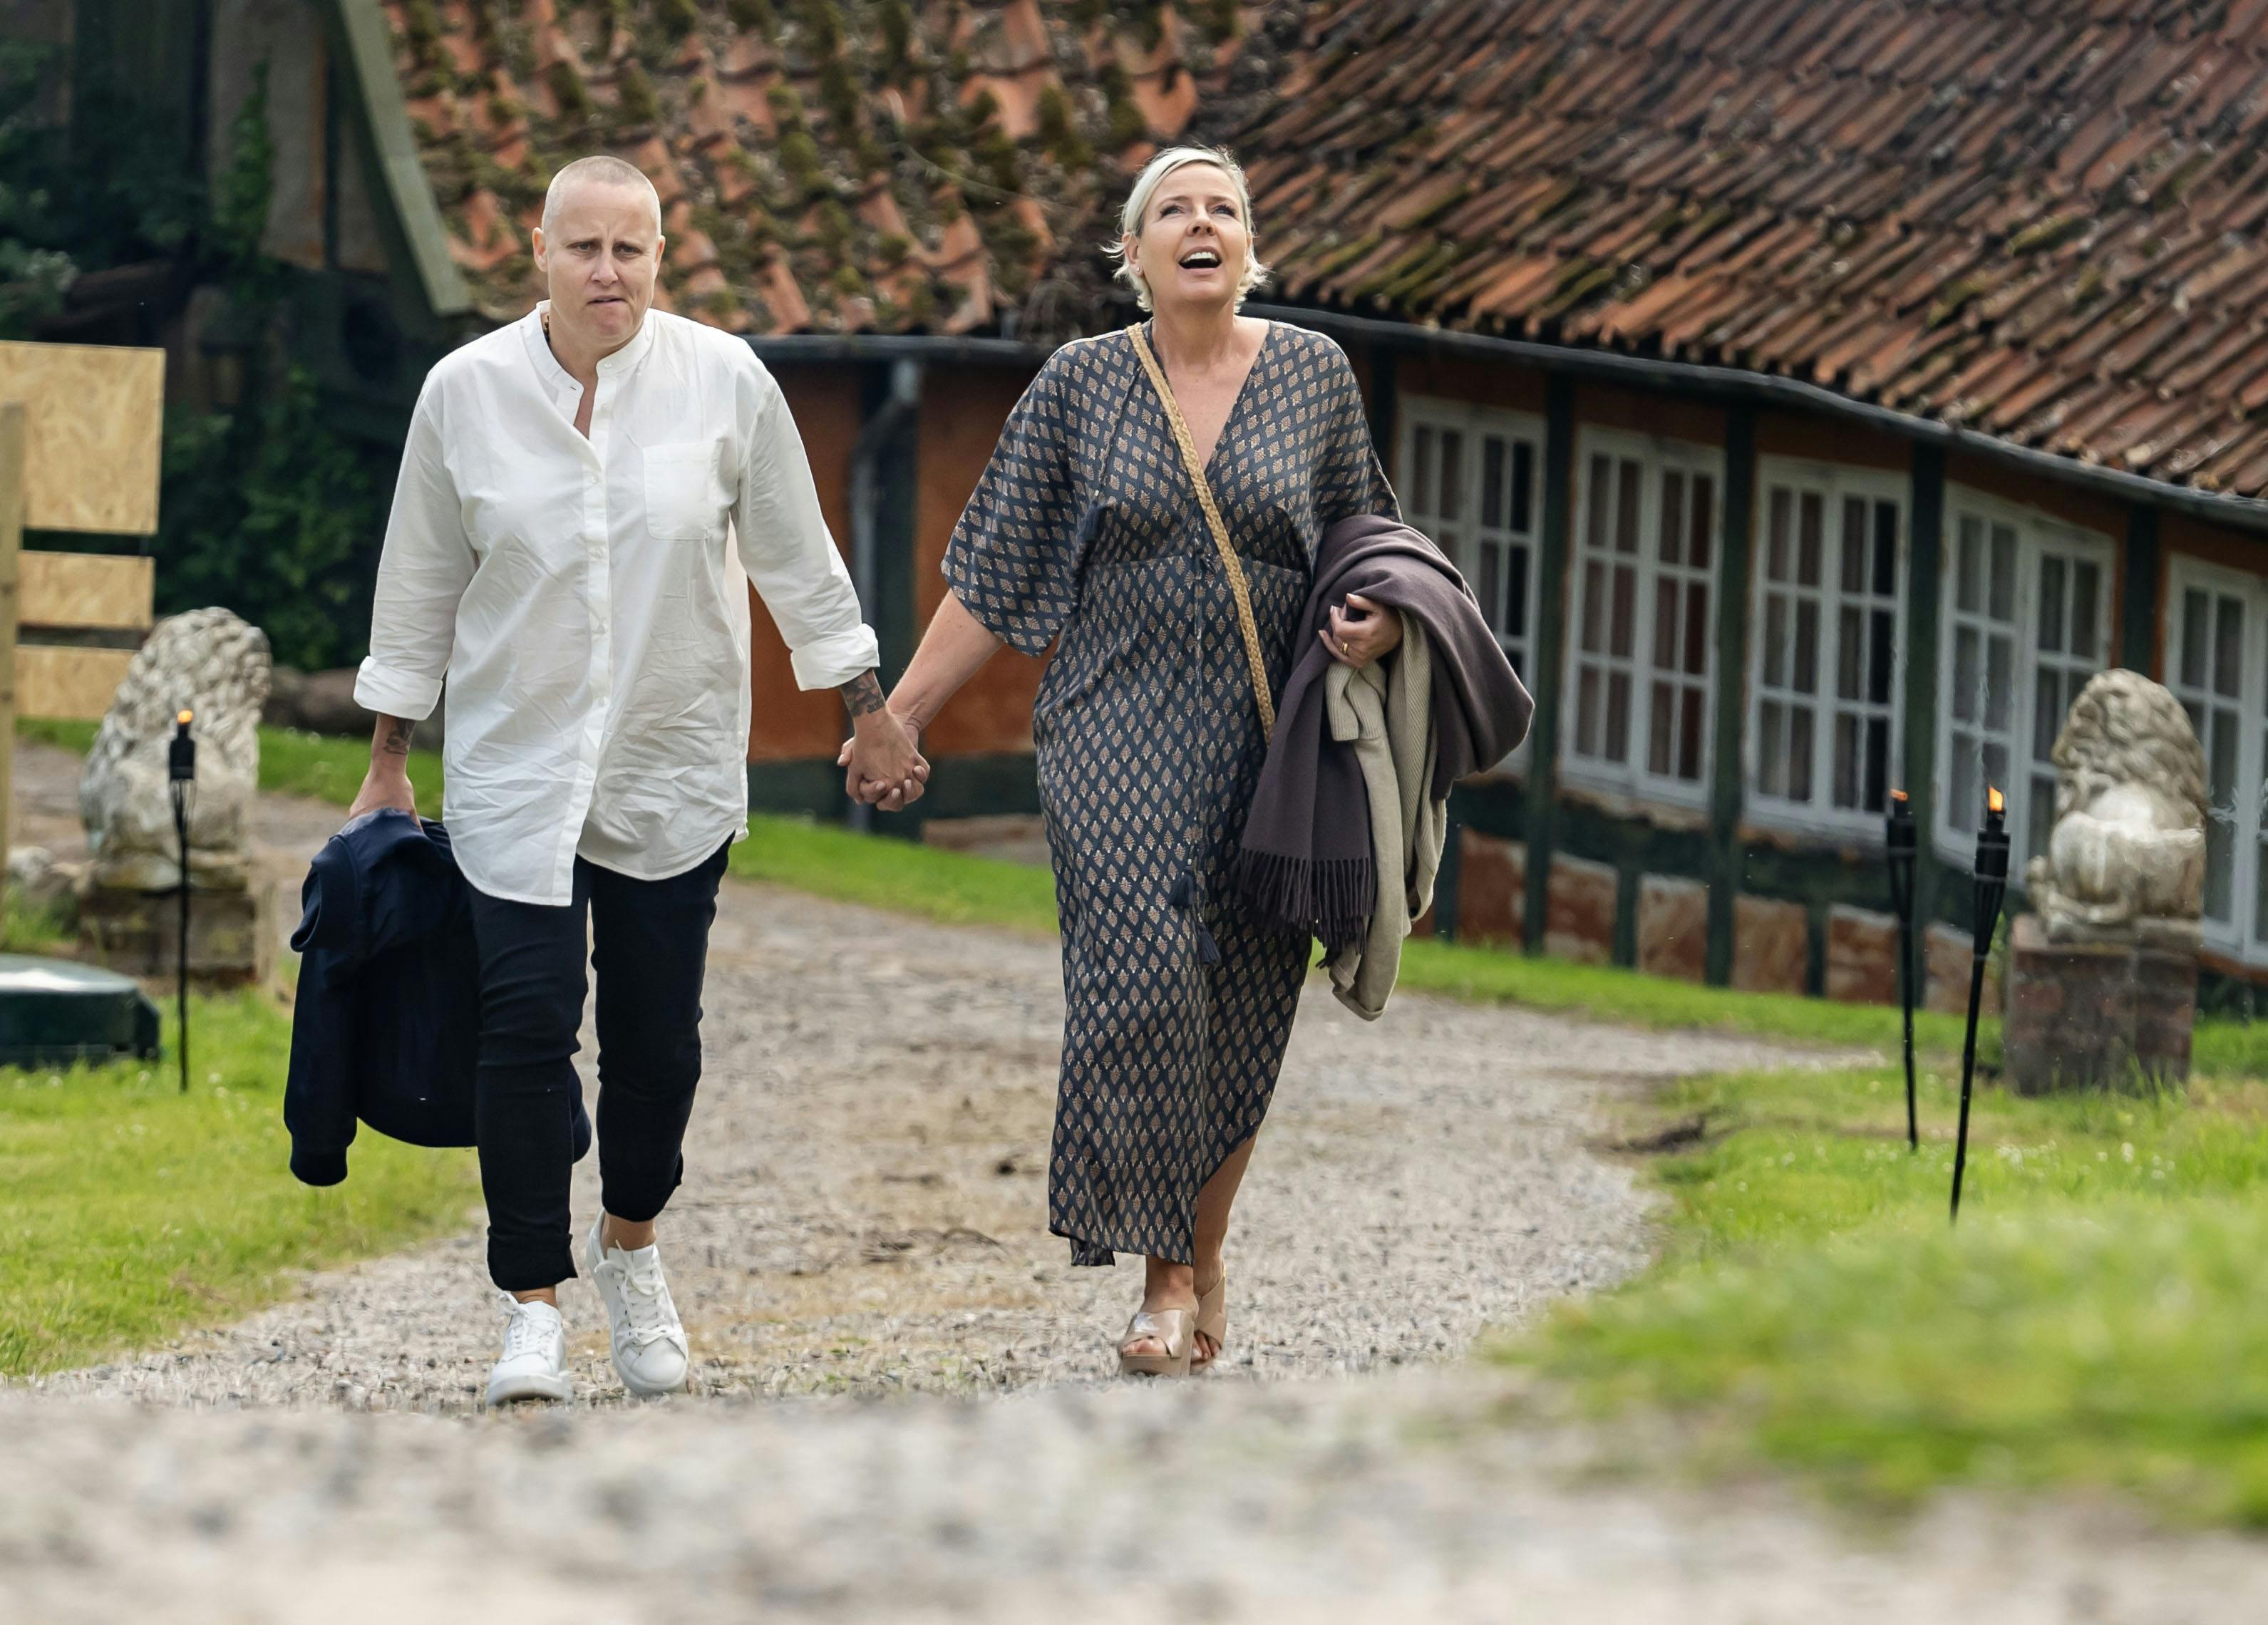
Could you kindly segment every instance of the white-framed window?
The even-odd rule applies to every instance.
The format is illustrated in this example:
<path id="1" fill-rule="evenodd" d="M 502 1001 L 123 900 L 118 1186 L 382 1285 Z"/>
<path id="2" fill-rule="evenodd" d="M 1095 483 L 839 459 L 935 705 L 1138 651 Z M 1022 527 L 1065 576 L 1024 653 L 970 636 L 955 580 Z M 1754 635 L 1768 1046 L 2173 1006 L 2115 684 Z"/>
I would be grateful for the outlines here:
<path id="1" fill-rule="evenodd" d="M 2263 828 L 2262 780 L 2268 768 L 2268 581 L 2176 555 L 2172 562 L 2166 617 L 2166 684 L 2185 707 L 2205 753 L 2210 800 L 2203 908 L 2205 936 L 2208 945 L 2255 963 L 2268 963 L 2268 829 Z"/>
<path id="2" fill-rule="evenodd" d="M 1437 541 L 1470 585 L 1487 620 L 1523 683 L 1535 688 L 1533 669 L 1535 584 L 1541 526 L 1543 419 L 1532 415 L 1435 398 L 1404 396 L 1400 402 L 1401 443 L 1396 485 L 1408 522 Z"/>
<path id="3" fill-rule="evenodd" d="M 1570 639 L 1564 731 L 1569 780 L 1697 805 L 1705 804 L 1712 737 L 1715 587 L 1721 520 L 1722 455 L 1713 448 L 1621 431 L 1584 429 L 1579 436 L 1573 548 L 1573 625 Z"/>
<path id="4" fill-rule="evenodd" d="M 1763 821 L 1837 833 L 1879 835 L 1895 771 L 1900 730 L 1905 480 L 1888 472 L 1766 456 L 1759 460 L 1749 722 L 1745 765 L 1749 812 Z"/>
<path id="5" fill-rule="evenodd" d="M 1984 494 L 1948 487 L 1941 650 L 1937 832 L 1941 849 L 1954 862 L 1971 859 L 1988 785 L 2007 796 L 2012 878 L 2020 877 L 2029 857 L 2043 850 L 2053 820 L 2056 774 L 2051 754 L 2073 698 L 2110 660 L 2112 546 L 2108 539 Z"/>

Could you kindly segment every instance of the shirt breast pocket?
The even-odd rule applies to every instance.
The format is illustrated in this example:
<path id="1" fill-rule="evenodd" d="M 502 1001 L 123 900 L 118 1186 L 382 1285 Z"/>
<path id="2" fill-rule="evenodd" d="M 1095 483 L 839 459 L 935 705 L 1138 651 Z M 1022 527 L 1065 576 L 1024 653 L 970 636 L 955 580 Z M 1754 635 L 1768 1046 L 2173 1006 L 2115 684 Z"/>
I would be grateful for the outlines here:
<path id="1" fill-rule="evenodd" d="M 725 500 L 718 473 L 720 445 L 716 440 L 653 445 L 644 449 L 644 496 L 649 532 L 656 539 L 672 540 L 707 540 L 721 535 Z"/>

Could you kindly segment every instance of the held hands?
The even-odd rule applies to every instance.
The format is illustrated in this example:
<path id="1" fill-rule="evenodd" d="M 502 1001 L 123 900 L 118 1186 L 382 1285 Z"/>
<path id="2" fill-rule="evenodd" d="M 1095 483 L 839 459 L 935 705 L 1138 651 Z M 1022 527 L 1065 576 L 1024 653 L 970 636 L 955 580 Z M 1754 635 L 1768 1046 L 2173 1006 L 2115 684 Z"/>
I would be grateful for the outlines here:
<path id="1" fill-rule="evenodd" d="M 843 746 L 836 764 L 846 768 L 845 791 L 857 801 L 890 812 L 900 811 L 919 798 L 924 790 L 931 766 L 919 754 L 917 743 L 918 730 L 887 708 L 878 708 L 856 717 L 853 737 Z"/>
<path id="2" fill-rule="evenodd" d="M 1317 634 L 1335 659 L 1354 667 L 1364 666 L 1392 651 L 1402 641 L 1403 630 L 1400 614 L 1388 612 L 1359 594 L 1349 593 L 1343 607 L 1333 607 L 1329 613 L 1329 624 Z"/>

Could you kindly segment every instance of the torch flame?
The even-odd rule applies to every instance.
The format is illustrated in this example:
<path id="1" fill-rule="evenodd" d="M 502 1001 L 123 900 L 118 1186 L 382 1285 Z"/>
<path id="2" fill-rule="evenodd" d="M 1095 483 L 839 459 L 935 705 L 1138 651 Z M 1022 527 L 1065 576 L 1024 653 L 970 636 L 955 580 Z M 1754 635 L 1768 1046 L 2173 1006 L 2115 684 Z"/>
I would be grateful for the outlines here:
<path id="1" fill-rule="evenodd" d="M 1987 804 L 1989 812 L 1996 814 L 2005 812 L 2005 799 L 2001 792 L 1995 787 L 1988 787 Z"/>
<path id="2" fill-rule="evenodd" d="M 1892 789 L 1889 793 L 1892 800 L 1902 805 L 1910 800 L 1906 791 L 1899 789 Z"/>
<path id="3" fill-rule="evenodd" d="M 193 720 L 193 714 L 191 710 L 185 709 L 179 712 L 177 719 L 178 723 L 182 725 L 188 725 Z"/>

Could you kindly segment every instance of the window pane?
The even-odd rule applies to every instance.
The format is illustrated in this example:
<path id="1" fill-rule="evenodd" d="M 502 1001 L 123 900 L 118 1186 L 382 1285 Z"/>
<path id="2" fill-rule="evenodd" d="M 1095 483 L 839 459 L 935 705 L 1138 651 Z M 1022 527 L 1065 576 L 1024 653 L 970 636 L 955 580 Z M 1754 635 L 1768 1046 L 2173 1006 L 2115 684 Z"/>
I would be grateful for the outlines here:
<path id="1" fill-rule="evenodd" d="M 1955 631 L 1952 706 L 1955 720 L 1972 724 L 1981 719 L 1982 677 L 1981 639 L 1971 628 L 1960 627 Z"/>
<path id="2" fill-rule="evenodd" d="M 1757 762 L 1760 790 L 1768 795 L 1785 797 L 1786 790 L 1785 739 L 1786 706 L 1780 701 L 1766 700 L 1761 705 Z"/>
<path id="3" fill-rule="evenodd" d="M 1454 521 L 1462 518 L 1463 472 L 1462 460 L 1464 436 L 1459 431 L 1444 430 L 1440 437 L 1441 452 L 1439 512 L 1441 518 Z"/>
<path id="4" fill-rule="evenodd" d="M 2206 847 L 2203 912 L 2206 917 L 2220 923 L 2233 920 L 2235 905 L 2234 888 L 2235 831 L 2220 819 L 2208 819 L 2206 826 Z"/>
<path id="5" fill-rule="evenodd" d="M 2219 599 L 2215 643 L 2214 688 L 2217 693 L 2234 698 L 2240 695 L 2242 687 L 2242 662 L 2243 631 L 2243 605 L 2241 599 L 2231 595 Z"/>
<path id="6" fill-rule="evenodd" d="M 2211 604 L 2207 593 L 2193 589 L 2184 592 L 2182 607 L 2180 683 L 2192 688 L 2205 688 L 2209 665 Z"/>
<path id="7" fill-rule="evenodd" d="M 1867 651 L 1861 611 L 1854 606 L 1845 605 L 1837 612 L 1837 694 L 1840 699 L 1858 701 L 1862 695 L 1862 666 Z"/>
<path id="8" fill-rule="evenodd" d="M 1587 664 L 1580 667 L 1578 675 L 1577 753 L 1594 759 L 1600 754 L 1602 740 L 1600 675 L 1598 668 Z"/>
<path id="9" fill-rule="evenodd" d="M 1610 652 L 1616 658 L 1629 658 L 1632 656 L 1634 642 L 1636 572 L 1631 565 L 1616 565 L 1612 571 L 1612 599 L 1609 627 Z"/>
<path id="10" fill-rule="evenodd" d="M 1896 596 L 1896 559 L 1898 511 L 1895 503 L 1879 500 L 1874 505 L 1874 554 L 1873 589 L 1875 595 L 1887 598 Z"/>
<path id="11" fill-rule="evenodd" d="M 2206 745 L 2209 801 L 2215 809 L 2234 809 L 2237 804 L 2237 732 L 2232 715 L 2223 712 L 2210 717 Z"/>
<path id="12" fill-rule="evenodd" d="M 1842 504 L 1842 522 L 1840 541 L 1840 585 L 1843 592 L 1862 595 L 1867 589 L 1867 509 L 1864 500 L 1847 496 Z"/>
<path id="13" fill-rule="evenodd" d="M 1636 554 L 1638 546 L 1641 468 L 1636 461 L 1624 460 L 1617 464 L 1616 504 L 1615 546 L 1616 552 Z"/>
<path id="14" fill-rule="evenodd" d="M 1986 611 L 1994 621 L 2012 621 L 2015 614 L 2015 584 L 2017 539 L 2014 530 L 2006 525 L 1994 525 L 1991 535 L 1990 571 Z"/>
<path id="15" fill-rule="evenodd" d="M 2063 560 L 2051 555 L 2041 556 L 2039 570 L 2039 596 L 2037 622 L 2038 647 L 2043 652 L 2060 652 L 2065 647 L 2066 611 L 2065 596 L 2066 567 Z"/>
<path id="16" fill-rule="evenodd" d="M 1531 531 L 1532 490 L 1532 448 L 1526 441 L 1515 441 L 1513 445 L 1513 474 L 1511 528 L 1525 535 Z"/>
<path id="17" fill-rule="evenodd" d="M 1650 686 L 1647 771 L 1660 776 L 1672 776 L 1675 769 L 1673 754 L 1675 694 L 1671 684 L 1657 680 Z"/>
<path id="18" fill-rule="evenodd" d="M 1863 810 L 1873 812 L 1881 812 L 1886 810 L 1889 739 L 1887 720 L 1879 717 L 1867 719 L 1867 727 Z"/>
<path id="19" fill-rule="evenodd" d="M 1818 493 L 1807 491 L 1801 494 L 1799 506 L 1797 578 L 1800 585 L 1816 588 L 1821 582 L 1823 519 L 1823 503 Z"/>
<path id="20" fill-rule="evenodd" d="M 1440 530 L 1434 539 L 1445 555 L 1462 570 L 1466 567 L 1459 539 L 1455 533 L 1444 528 Z"/>
<path id="21" fill-rule="evenodd" d="M 1954 831 L 1966 835 L 1976 827 L 1976 809 L 1981 802 L 1981 792 L 1977 787 L 1978 755 L 1975 736 L 1958 733 L 1955 734 L 1948 821 Z"/>
<path id="22" fill-rule="evenodd" d="M 1859 782 L 1859 718 L 1852 713 L 1837 711 L 1834 720 L 1831 784 L 1834 806 L 1851 810 L 1858 805 Z"/>
<path id="23" fill-rule="evenodd" d="M 1480 524 L 1491 528 L 1501 528 L 1503 522 L 1505 443 L 1500 437 L 1488 436 L 1483 438 L 1483 474 Z"/>
<path id="24" fill-rule="evenodd" d="M 1702 769 L 1703 712 L 1704 690 L 1689 686 L 1683 688 L 1679 732 L 1679 777 L 1690 782 L 1699 782 Z"/>
<path id="25" fill-rule="evenodd" d="M 1792 711 L 1790 718 L 1789 770 L 1790 798 L 1808 802 L 1813 798 L 1813 713 L 1807 710 L 1798 709 Z"/>
<path id="26" fill-rule="evenodd" d="M 1661 509 L 1659 523 L 1658 555 L 1665 563 L 1676 564 L 1682 560 L 1682 528 L 1686 483 L 1683 474 L 1674 471 L 1662 474 L 1660 484 Z"/>
<path id="27" fill-rule="evenodd" d="M 1605 757 L 1611 761 L 1621 763 L 1629 761 L 1629 734 L 1631 704 L 1631 682 L 1627 673 L 1612 672 L 1608 680 L 1605 725 Z"/>
<path id="28" fill-rule="evenodd" d="M 1795 604 L 1795 637 L 1793 655 L 1793 687 L 1800 694 L 1815 694 L 1819 689 L 1818 606 L 1815 599 L 1802 599 Z"/>
<path id="29" fill-rule="evenodd" d="M 1959 610 L 1973 613 L 1982 610 L 1984 542 L 1983 522 L 1972 515 L 1964 515 L 1961 518 L 1956 575 L 1956 601 Z"/>
<path id="30" fill-rule="evenodd" d="M 1764 681 L 1772 688 L 1785 688 L 1787 682 L 1786 669 L 1788 648 L 1787 600 L 1784 594 L 1767 593 L 1764 610 Z"/>
<path id="31" fill-rule="evenodd" d="M 1683 646 L 1683 668 L 1689 674 L 1698 676 L 1705 674 L 1710 644 L 1707 624 L 1710 588 L 1702 582 L 1689 582 L 1685 589 L 1686 625 Z"/>
<path id="32" fill-rule="evenodd" d="M 1708 475 L 1697 474 L 1692 477 L 1689 545 L 1686 551 L 1688 563 L 1694 569 L 1705 570 L 1711 567 L 1714 525 L 1713 482 Z"/>
<path id="33" fill-rule="evenodd" d="M 1653 643 L 1650 651 L 1650 662 L 1655 670 L 1674 671 L 1679 666 L 1677 638 L 1680 623 L 1677 580 L 1663 576 L 1656 580 Z"/>
<path id="34" fill-rule="evenodd" d="M 2101 570 L 2096 564 L 2080 560 L 2073 566 L 2073 627 L 2070 646 L 2073 654 L 2090 661 L 2099 658 L 2098 633 L 2101 619 Z"/>
<path id="35" fill-rule="evenodd" d="M 1515 544 L 1508 548 L 1507 606 L 1504 625 L 1506 631 L 1516 637 L 1525 639 L 1528 634 L 1527 592 L 1531 550 L 1527 546 Z"/>
<path id="36" fill-rule="evenodd" d="M 1793 495 L 1786 487 L 1774 487 L 1770 494 L 1766 556 L 1766 580 L 1773 582 L 1786 582 L 1789 577 L 1789 559 Z"/>
<path id="37" fill-rule="evenodd" d="M 1420 426 L 1415 430 L 1413 439 L 1412 505 L 1414 514 L 1430 518 L 1434 514 L 1433 492 L 1433 467 L 1435 456 L 1435 433 L 1431 427 Z"/>
<path id="38" fill-rule="evenodd" d="M 1606 567 L 1594 560 L 1585 564 L 1581 647 L 1586 652 L 1602 653 L 1606 647 L 1605 629 L 1608 607 L 1606 585 Z"/>
<path id="39" fill-rule="evenodd" d="M 2063 709 L 2060 703 L 2060 686 L 2056 675 L 2044 668 L 2041 673 L 2035 697 L 2033 738 L 2033 758 L 2038 761 L 2049 761 L 2063 720 Z"/>
<path id="40" fill-rule="evenodd" d="M 2014 640 L 2007 636 L 1993 636 L 1987 639 L 1984 697 L 1984 719 L 1986 728 L 1996 733 L 2010 731 L 2013 708 Z"/>
<path id="41" fill-rule="evenodd" d="M 1871 631 L 1867 698 L 1871 703 L 1884 705 L 1890 703 L 1896 659 L 1893 612 L 1879 608 L 1870 613 Z"/>
<path id="42" fill-rule="evenodd" d="M 1587 523 L 1587 546 L 1594 550 L 1603 550 L 1607 545 L 1609 510 L 1612 500 L 1611 467 L 1609 458 L 1595 455 L 1591 460 Z"/>
<path id="43" fill-rule="evenodd" d="M 1479 544 L 1480 576 L 1477 591 L 1484 618 L 1499 631 L 1506 630 L 1500 611 L 1502 585 L 1501 547 L 1498 542 L 1484 540 Z"/>

